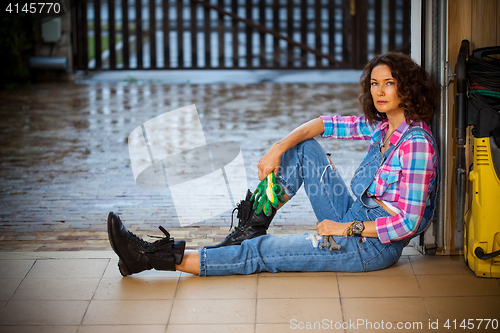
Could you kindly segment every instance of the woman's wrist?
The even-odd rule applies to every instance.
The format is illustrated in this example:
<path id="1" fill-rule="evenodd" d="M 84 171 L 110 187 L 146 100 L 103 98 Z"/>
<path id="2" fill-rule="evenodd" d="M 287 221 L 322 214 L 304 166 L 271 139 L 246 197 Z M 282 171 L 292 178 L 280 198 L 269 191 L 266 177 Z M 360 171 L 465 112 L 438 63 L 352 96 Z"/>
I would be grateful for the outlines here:
<path id="1" fill-rule="evenodd" d="M 342 235 L 347 238 L 347 237 L 354 236 L 368 237 L 372 237 L 376 238 L 378 235 L 376 230 L 375 221 L 356 221 L 356 220 L 345 224 L 347 225 L 343 230 Z M 362 223 L 363 227 L 359 226 L 359 223 Z M 358 223 L 358 226 L 355 226 L 355 223 Z"/>
<path id="2" fill-rule="evenodd" d="M 352 236 L 354 236 L 353 227 L 354 222 L 350 222 L 343 231 L 342 234 L 345 238 Z"/>
<path id="3" fill-rule="evenodd" d="M 283 141 L 287 138 L 285 138 L 275 143 L 271 146 L 271 150 L 273 150 L 278 154 L 281 156 L 282 155 L 289 149 L 292 147 L 287 147 L 286 142 Z"/>

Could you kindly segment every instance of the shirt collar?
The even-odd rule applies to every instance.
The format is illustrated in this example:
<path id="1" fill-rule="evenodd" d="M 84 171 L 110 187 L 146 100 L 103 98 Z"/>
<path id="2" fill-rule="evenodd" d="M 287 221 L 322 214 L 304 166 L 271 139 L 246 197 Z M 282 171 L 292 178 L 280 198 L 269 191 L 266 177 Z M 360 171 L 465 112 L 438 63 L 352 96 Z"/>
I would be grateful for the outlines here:
<path id="1" fill-rule="evenodd" d="M 403 134 L 407 131 L 409 127 L 413 125 L 413 126 L 418 125 L 418 122 L 413 121 L 411 124 L 407 124 L 405 119 L 401 123 L 391 136 L 388 142 L 392 145 L 396 145 L 399 141 Z M 389 123 L 388 124 L 388 119 L 385 119 L 381 121 L 380 127 L 381 131 L 385 134 L 387 132 Z"/>

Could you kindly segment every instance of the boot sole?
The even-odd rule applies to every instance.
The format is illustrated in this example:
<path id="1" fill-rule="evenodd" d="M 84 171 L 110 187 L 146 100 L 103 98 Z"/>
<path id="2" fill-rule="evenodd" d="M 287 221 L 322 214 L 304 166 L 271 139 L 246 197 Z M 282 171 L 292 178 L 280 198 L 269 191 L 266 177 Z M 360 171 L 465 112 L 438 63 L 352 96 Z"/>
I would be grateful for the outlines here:
<path id="1" fill-rule="evenodd" d="M 129 269 L 125 263 L 125 261 L 122 257 L 117 249 L 114 244 L 112 237 L 110 237 L 111 226 L 112 212 L 110 212 L 108 216 L 107 224 L 108 238 L 111 246 L 114 252 L 118 255 L 119 259 L 118 266 L 120 272 L 122 276 L 127 276 L 132 274 Z"/>

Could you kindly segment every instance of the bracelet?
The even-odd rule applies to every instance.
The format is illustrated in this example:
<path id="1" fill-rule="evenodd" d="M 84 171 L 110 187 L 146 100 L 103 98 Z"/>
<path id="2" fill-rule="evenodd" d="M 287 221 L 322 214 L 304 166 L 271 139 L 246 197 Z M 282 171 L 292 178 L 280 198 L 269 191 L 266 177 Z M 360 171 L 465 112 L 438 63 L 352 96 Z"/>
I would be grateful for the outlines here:
<path id="1" fill-rule="evenodd" d="M 348 236 L 352 236 L 354 235 L 353 228 L 354 222 L 353 222 L 343 231 L 343 235 L 346 239 Z"/>

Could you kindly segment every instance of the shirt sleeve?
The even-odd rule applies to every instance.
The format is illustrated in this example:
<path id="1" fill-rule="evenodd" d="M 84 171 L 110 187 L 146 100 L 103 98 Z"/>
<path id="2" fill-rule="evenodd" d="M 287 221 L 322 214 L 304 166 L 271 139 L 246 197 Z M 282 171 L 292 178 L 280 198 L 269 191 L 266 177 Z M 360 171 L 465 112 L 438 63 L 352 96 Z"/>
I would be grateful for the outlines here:
<path id="1" fill-rule="evenodd" d="M 437 156 L 430 142 L 422 135 L 416 134 L 399 146 L 399 160 L 402 167 L 399 185 L 399 191 L 398 206 L 401 212 L 395 216 L 377 218 L 375 221 L 377 234 L 382 243 L 386 243 L 403 239 L 411 236 L 417 231 L 425 210 L 426 204 L 430 191 L 430 185 L 436 174 Z"/>
<path id="2" fill-rule="evenodd" d="M 376 125 L 371 124 L 365 119 L 364 115 L 359 117 L 353 116 L 348 116 L 344 117 L 340 116 L 321 116 L 325 129 L 323 134 L 321 136 L 325 138 L 328 137 L 336 139 L 359 140 L 370 140 L 376 128 Z"/>

